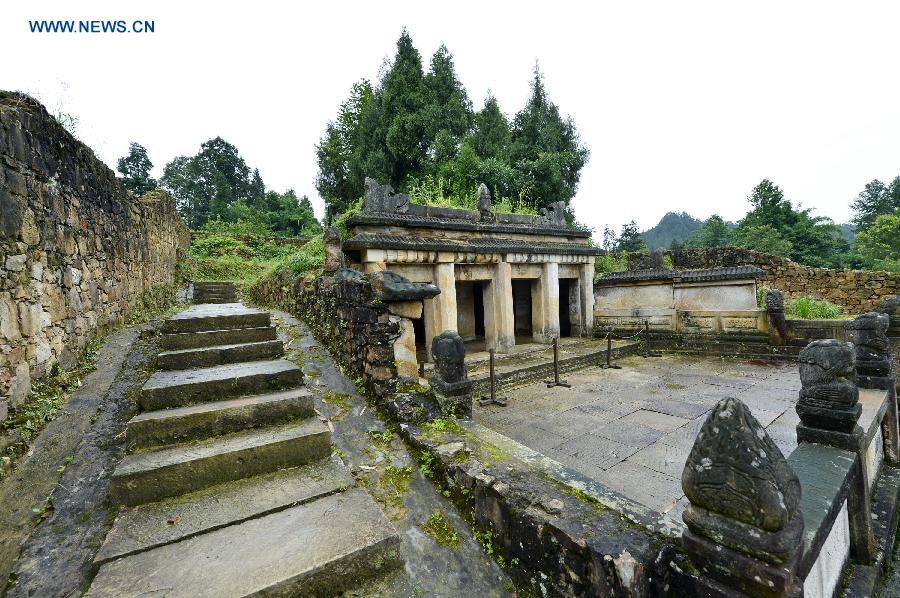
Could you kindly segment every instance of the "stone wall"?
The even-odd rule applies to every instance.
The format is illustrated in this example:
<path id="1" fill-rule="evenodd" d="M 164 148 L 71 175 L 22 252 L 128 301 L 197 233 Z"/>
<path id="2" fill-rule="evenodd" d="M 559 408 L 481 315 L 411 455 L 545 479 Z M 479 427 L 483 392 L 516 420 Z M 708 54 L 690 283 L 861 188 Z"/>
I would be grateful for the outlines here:
<path id="1" fill-rule="evenodd" d="M 20 404 L 29 394 L 32 380 L 43 378 L 57 365 L 67 369 L 100 328 L 121 322 L 126 314 L 149 290 L 174 283 L 177 254 L 189 245 L 189 232 L 176 212 L 172 200 L 162 192 L 152 192 L 138 199 L 125 189 L 115 175 L 92 151 L 62 128 L 39 103 L 23 95 L 0 91 L 0 420 L 5 419 L 8 408 Z"/>
<path id="2" fill-rule="evenodd" d="M 783 291 L 787 300 L 805 296 L 828 300 L 842 307 L 851 315 L 876 310 L 883 298 L 900 293 L 900 272 L 881 272 L 841 269 L 814 268 L 801 265 L 787 259 L 746 249 L 729 247 L 712 248 L 668 250 L 662 254 L 670 258 L 675 269 L 698 269 L 747 265 L 755 265 L 766 272 L 767 277 L 757 282 L 763 285 Z M 629 269 L 641 269 L 656 262 L 649 255 L 633 254 L 629 258 Z"/>
<path id="3" fill-rule="evenodd" d="M 393 396 L 397 379 L 397 367 L 395 362 L 394 343 L 401 335 L 401 318 L 390 314 L 387 305 L 377 301 L 368 278 L 357 272 L 349 270 L 340 270 L 332 275 L 323 275 L 313 279 L 282 274 L 266 278 L 250 289 L 250 295 L 258 304 L 276 306 L 299 316 L 309 327 L 343 369 L 344 373 L 384 406 Z"/>

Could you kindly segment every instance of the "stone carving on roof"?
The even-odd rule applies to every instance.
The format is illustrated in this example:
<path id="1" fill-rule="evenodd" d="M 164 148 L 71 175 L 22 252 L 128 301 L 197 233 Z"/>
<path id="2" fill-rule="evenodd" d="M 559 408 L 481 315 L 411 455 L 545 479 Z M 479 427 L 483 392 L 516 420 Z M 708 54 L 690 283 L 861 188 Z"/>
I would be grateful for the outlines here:
<path id="1" fill-rule="evenodd" d="M 391 184 L 380 185 L 374 179 L 366 177 L 365 182 L 365 192 L 363 210 L 369 212 L 405 213 L 409 211 L 410 200 L 408 194 L 395 194 Z"/>
<path id="2" fill-rule="evenodd" d="M 492 201 L 488 187 L 483 183 L 481 183 L 478 188 L 477 201 L 477 206 L 480 216 L 480 222 L 487 223 L 494 223 L 496 220 L 496 216 L 492 210 Z"/>
<path id="3" fill-rule="evenodd" d="M 566 226 L 565 212 L 566 204 L 562 201 L 558 201 L 551 204 L 547 207 L 540 210 L 540 215 L 537 221 L 541 224 L 560 227 Z"/>

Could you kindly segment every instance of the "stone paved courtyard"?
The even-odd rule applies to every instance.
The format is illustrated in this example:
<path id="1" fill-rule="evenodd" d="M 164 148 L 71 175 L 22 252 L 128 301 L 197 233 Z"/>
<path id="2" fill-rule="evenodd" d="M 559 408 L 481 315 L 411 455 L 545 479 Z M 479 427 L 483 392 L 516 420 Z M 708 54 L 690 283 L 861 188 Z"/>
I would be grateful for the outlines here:
<path id="1" fill-rule="evenodd" d="M 682 469 L 700 427 L 717 401 L 730 395 L 747 404 L 786 457 L 797 447 L 795 427 L 799 420 L 793 408 L 801 385 L 797 366 L 779 363 L 751 362 L 671 355 L 654 358 L 630 357 L 619 361 L 620 370 L 587 369 L 564 376 L 573 388 L 547 388 L 542 382 L 503 392 L 509 399 L 508 407 L 474 407 L 474 420 L 593 479 L 647 507 L 678 518 L 686 504 L 680 481 Z"/>

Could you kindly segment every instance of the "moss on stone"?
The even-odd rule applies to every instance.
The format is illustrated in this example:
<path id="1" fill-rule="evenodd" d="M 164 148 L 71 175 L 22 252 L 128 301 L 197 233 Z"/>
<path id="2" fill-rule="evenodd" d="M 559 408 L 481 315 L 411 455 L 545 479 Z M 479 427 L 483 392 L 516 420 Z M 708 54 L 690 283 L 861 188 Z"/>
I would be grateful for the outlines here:
<path id="1" fill-rule="evenodd" d="M 434 510 L 422 525 L 422 529 L 439 544 L 455 550 L 459 547 L 459 536 L 449 519 L 440 511 Z"/>

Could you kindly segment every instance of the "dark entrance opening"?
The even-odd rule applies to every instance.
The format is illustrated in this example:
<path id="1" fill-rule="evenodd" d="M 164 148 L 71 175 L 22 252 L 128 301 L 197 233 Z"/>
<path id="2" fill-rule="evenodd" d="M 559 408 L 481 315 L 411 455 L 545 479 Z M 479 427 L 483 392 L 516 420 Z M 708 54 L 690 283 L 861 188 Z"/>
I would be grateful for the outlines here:
<path id="1" fill-rule="evenodd" d="M 570 298 L 571 281 L 567 279 L 559 279 L 559 311 L 560 333 L 560 337 L 567 337 L 571 336 Z"/>
<path id="2" fill-rule="evenodd" d="M 513 309 L 514 315 L 514 331 L 516 336 L 530 337 L 533 331 L 532 326 L 532 303 L 531 280 L 512 280 Z"/>
<path id="3" fill-rule="evenodd" d="M 476 337 L 484 338 L 485 334 L 484 305 L 484 282 L 476 282 L 473 286 L 474 320 L 474 330 Z"/>
<path id="4" fill-rule="evenodd" d="M 424 318 L 425 317 L 411 318 L 415 340 L 417 362 L 428 362 L 427 353 L 426 338 Z"/>

